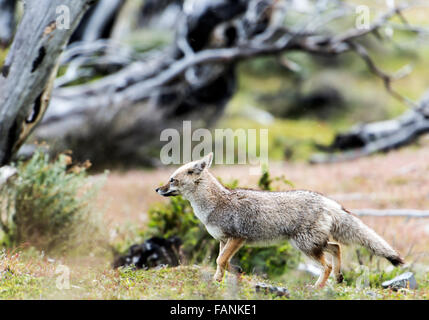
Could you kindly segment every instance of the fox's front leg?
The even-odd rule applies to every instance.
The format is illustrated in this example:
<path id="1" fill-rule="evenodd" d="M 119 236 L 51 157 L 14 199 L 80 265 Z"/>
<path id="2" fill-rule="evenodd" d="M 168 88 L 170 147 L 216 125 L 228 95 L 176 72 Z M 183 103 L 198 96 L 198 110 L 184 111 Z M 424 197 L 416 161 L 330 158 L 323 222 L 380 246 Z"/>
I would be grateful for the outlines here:
<path id="1" fill-rule="evenodd" d="M 226 243 L 221 240 L 219 246 L 219 252 L 217 260 L 216 259 L 217 267 L 216 272 L 214 276 L 214 280 L 219 281 L 221 281 L 223 277 L 223 273 L 221 268 L 220 267 L 218 262 L 222 254 L 222 252 L 224 248 Z M 221 280 L 216 280 L 219 279 Z"/>
<path id="2" fill-rule="evenodd" d="M 241 247 L 244 243 L 244 239 L 237 239 L 229 238 L 226 243 L 221 241 L 220 246 L 219 255 L 216 261 L 217 265 L 217 269 L 214 276 L 214 280 L 220 282 L 223 278 L 225 270 L 229 267 L 229 263 L 231 259 L 234 255 Z"/>

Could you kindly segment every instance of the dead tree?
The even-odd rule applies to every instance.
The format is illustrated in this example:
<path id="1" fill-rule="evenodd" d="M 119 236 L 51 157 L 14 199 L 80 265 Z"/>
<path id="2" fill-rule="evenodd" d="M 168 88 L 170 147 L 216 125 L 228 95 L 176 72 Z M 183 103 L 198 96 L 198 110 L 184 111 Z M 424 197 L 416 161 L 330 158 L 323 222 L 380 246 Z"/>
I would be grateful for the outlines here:
<path id="1" fill-rule="evenodd" d="M 76 25 L 93 0 L 47 0 L 42 2 L 30 1 L 25 2 L 25 12 L 16 34 L 14 40 L 2 69 L 0 80 L 0 166 L 10 161 L 11 157 L 19 148 L 42 117 L 48 105 L 58 65 L 58 58 Z M 57 9 L 60 5 L 68 11 L 71 25 L 61 29 L 56 27 L 59 16 Z"/>
<path id="2" fill-rule="evenodd" d="M 200 0 L 196 1 L 186 0 L 183 6 L 182 16 L 178 22 L 174 43 L 165 49 L 150 51 L 144 54 L 137 54 L 108 40 L 76 43 L 67 50 L 62 60 L 69 68 L 64 76 L 56 83 L 49 108 L 34 134 L 34 140 L 47 140 L 53 152 L 72 149 L 76 158 L 81 160 L 90 159 L 96 164 L 110 162 L 134 164 L 150 163 L 158 157 L 160 131 L 166 128 L 181 128 L 182 120 L 194 120 L 195 126 L 210 126 L 221 114 L 236 88 L 235 68 L 238 61 L 266 55 L 276 55 L 291 51 L 299 51 L 320 55 L 337 55 L 352 51 L 363 59 L 374 74 L 382 79 L 391 94 L 404 101 L 409 101 L 393 90 L 390 84 L 394 77 L 385 73 L 374 64 L 366 49 L 358 40 L 370 34 L 375 34 L 395 16 L 400 16 L 406 5 L 397 7 L 378 17 L 368 29 L 352 29 L 336 34 L 322 28 L 329 22 L 341 16 L 355 14 L 354 10 L 340 1 L 331 0 L 335 5 L 324 11 L 319 6 L 302 22 L 286 27 L 284 21 L 289 9 L 293 9 L 288 2 L 272 0 Z M 106 75 L 99 80 L 73 86 L 67 85 L 76 80 L 91 77 L 102 69 Z M 0 150 L 9 150 L 0 144 Z M 37 95 L 28 101 L 35 101 Z"/>
<path id="3" fill-rule="evenodd" d="M 150 164 L 157 156 L 160 132 L 166 128 L 179 128 L 182 120 L 195 120 L 195 126 L 209 126 L 218 119 L 235 90 L 235 58 L 218 51 L 205 50 L 214 45 L 210 35 L 219 24 L 230 21 L 243 14 L 246 9 L 245 1 L 206 1 L 203 10 L 184 15 L 174 44 L 162 50 L 152 51 L 140 56 L 135 60 L 127 56 L 126 51 L 122 57 L 118 50 L 109 50 L 114 44 L 101 40 L 94 43 L 85 42 L 73 45 L 63 58 L 79 56 L 79 67 L 95 64 L 111 65 L 121 59 L 123 68 L 95 82 L 77 86 L 59 87 L 54 90 L 50 106 L 34 135 L 37 140 L 49 141 L 53 152 L 72 149 L 76 159 L 90 159 L 95 163 L 121 163 L 126 158 L 128 164 Z M 82 68 L 76 67 L 69 78 L 60 79 L 62 85 L 82 76 Z M 112 53 L 104 56 L 103 60 L 91 58 L 100 50 Z M 227 41 L 234 42 L 230 35 Z"/>
<path id="4" fill-rule="evenodd" d="M 350 160 L 379 152 L 385 152 L 411 143 L 417 140 L 418 137 L 429 132 L 429 90 L 419 102 L 417 106 L 407 111 L 400 116 L 394 119 L 366 124 L 357 125 L 348 132 L 339 134 L 335 138 L 332 144 L 326 147 L 319 146 L 320 149 L 329 152 L 324 154 L 319 154 L 313 155 L 310 161 L 314 163 L 334 162 Z"/>

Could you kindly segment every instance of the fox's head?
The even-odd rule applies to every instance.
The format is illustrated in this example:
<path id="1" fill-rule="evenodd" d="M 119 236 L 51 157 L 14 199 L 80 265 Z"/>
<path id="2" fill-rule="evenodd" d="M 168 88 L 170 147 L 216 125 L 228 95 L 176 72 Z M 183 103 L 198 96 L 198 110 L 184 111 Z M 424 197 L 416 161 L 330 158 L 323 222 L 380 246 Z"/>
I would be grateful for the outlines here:
<path id="1" fill-rule="evenodd" d="M 202 176 L 206 173 L 208 168 L 212 165 L 213 153 L 211 152 L 206 156 L 199 160 L 188 163 L 184 165 L 179 168 L 171 175 L 167 184 L 163 186 L 156 189 L 157 193 L 163 196 L 174 196 L 181 195 L 187 191 L 192 192 L 201 180 Z"/>

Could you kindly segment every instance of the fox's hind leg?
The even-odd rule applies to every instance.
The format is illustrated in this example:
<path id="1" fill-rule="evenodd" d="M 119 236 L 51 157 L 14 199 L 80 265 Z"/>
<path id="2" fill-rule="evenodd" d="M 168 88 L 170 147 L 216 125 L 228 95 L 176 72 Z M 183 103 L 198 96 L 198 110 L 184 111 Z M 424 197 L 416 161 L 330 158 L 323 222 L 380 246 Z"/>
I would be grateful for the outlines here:
<path id="1" fill-rule="evenodd" d="M 314 287 L 324 287 L 327 281 L 332 270 L 332 266 L 331 262 L 325 259 L 325 252 L 328 252 L 327 248 L 329 236 L 328 232 L 322 232 L 315 230 L 316 226 L 312 229 L 304 230 L 305 232 L 300 233 L 296 235 L 292 238 L 297 248 L 307 256 L 312 259 L 319 264 L 322 268 L 322 272 L 317 281 Z"/>
<path id="2" fill-rule="evenodd" d="M 333 259 L 333 267 L 334 273 L 337 283 L 342 283 L 343 281 L 343 276 L 341 272 L 341 246 L 337 243 L 332 242 L 328 242 L 327 247 L 327 251 L 332 255 Z"/>
<path id="3" fill-rule="evenodd" d="M 229 268 L 229 264 L 231 259 L 237 251 L 241 248 L 244 243 L 244 239 L 234 239 L 230 238 L 224 245 L 221 241 L 220 246 L 220 250 L 219 255 L 216 261 L 217 265 L 217 269 L 214 276 L 214 280 L 220 282 L 222 280 L 225 270 Z"/>

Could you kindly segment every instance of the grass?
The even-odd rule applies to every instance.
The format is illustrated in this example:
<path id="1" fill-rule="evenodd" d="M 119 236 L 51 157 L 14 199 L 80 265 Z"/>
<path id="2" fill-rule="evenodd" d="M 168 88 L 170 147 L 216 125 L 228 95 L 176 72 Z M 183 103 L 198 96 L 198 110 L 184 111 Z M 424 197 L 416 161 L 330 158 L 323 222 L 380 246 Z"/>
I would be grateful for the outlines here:
<path id="1" fill-rule="evenodd" d="M 8 53 L 8 49 L 1 49 L 0 47 L 0 67 L 2 67 L 4 63 Z"/>
<path id="2" fill-rule="evenodd" d="M 129 268 L 113 270 L 108 261 L 93 257 L 93 261 L 72 260 L 53 260 L 35 251 L 2 252 L 1 256 L 0 269 L 0 299 L 135 299 L 285 299 L 414 299 L 429 299 L 429 275 L 423 273 L 418 275 L 419 288 L 415 290 L 409 290 L 405 289 L 397 292 L 391 290 L 378 288 L 357 288 L 353 283 L 336 285 L 330 280 L 324 289 L 315 289 L 308 285 L 314 283 L 315 279 L 307 275 L 300 274 L 296 271 L 291 273 L 279 280 L 267 280 L 255 275 L 244 275 L 237 277 L 228 273 L 221 284 L 212 282 L 211 278 L 214 273 L 214 268 L 207 266 L 181 266 L 173 268 L 162 268 L 147 270 L 133 270 Z M 278 297 L 272 294 L 256 293 L 254 286 L 258 282 L 287 287 L 290 293 L 290 297 Z M 65 286 L 61 289 L 57 285 L 61 275 L 59 267 L 64 265 L 70 268 L 70 276 L 69 289 Z"/>

